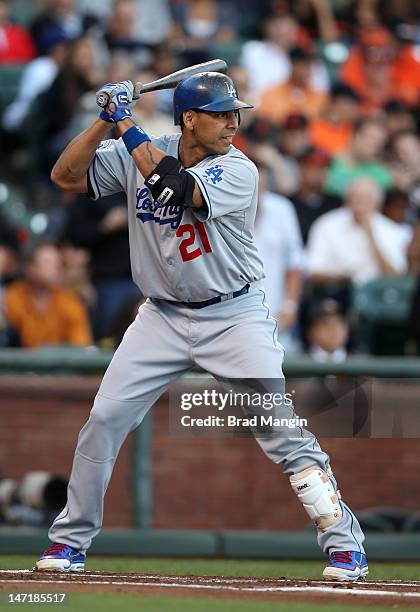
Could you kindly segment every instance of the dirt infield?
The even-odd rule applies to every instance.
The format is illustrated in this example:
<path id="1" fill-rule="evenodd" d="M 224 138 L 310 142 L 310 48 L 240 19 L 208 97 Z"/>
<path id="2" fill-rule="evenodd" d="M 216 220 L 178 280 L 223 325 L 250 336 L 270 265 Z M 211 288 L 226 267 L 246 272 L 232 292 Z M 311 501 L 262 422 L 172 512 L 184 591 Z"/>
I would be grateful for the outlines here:
<path id="1" fill-rule="evenodd" d="M 406 606 L 420 607 L 420 582 L 386 581 L 366 581 L 354 583 L 336 582 L 332 583 L 318 580 L 302 580 L 282 578 L 275 579 L 253 578 L 233 578 L 222 576 L 170 576 L 127 573 L 88 572 L 80 574 L 72 574 L 23 570 L 0 570 L 0 591 L 22 590 L 39 591 L 51 590 L 70 591 L 120 592 L 143 593 L 152 592 L 169 595 L 228 597 L 238 599 L 243 597 L 275 601 L 322 601 L 327 598 L 329 602 L 355 603 L 363 605 L 373 605 Z"/>

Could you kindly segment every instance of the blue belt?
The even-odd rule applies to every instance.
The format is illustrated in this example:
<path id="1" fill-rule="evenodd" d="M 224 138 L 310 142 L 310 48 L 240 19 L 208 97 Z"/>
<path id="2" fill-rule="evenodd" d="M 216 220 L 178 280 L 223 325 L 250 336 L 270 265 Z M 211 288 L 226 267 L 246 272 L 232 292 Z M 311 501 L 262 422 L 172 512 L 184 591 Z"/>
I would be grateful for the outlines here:
<path id="1" fill-rule="evenodd" d="M 195 309 L 199 309 L 218 303 L 230 300 L 245 294 L 249 292 L 250 285 L 248 284 L 241 289 L 221 296 L 215 297 L 205 301 L 195 302 L 170 302 L 175 305 L 180 305 Z"/>

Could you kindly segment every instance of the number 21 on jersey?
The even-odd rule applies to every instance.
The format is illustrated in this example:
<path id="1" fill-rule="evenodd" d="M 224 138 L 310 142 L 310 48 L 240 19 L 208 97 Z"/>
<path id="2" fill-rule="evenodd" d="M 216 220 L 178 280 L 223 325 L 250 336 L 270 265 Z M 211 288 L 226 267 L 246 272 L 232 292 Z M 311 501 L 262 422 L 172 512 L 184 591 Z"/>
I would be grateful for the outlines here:
<path id="1" fill-rule="evenodd" d="M 209 240 L 204 223 L 200 221 L 197 221 L 193 224 L 183 224 L 178 227 L 176 234 L 177 237 L 181 237 L 185 236 L 179 245 L 180 253 L 183 261 L 190 261 L 200 256 L 204 253 L 211 253 L 212 249 Z M 202 247 L 197 245 L 197 233 Z"/>

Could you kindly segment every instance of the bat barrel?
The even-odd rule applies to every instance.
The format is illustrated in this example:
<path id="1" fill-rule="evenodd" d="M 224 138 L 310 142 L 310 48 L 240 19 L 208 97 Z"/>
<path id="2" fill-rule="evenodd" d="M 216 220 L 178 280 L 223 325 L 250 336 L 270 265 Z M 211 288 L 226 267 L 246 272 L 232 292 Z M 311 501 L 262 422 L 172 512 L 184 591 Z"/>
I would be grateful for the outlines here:
<path id="1" fill-rule="evenodd" d="M 138 99 L 141 93 L 145 93 L 158 90 L 174 88 L 182 81 L 189 77 L 199 73 L 208 71 L 225 72 L 227 68 L 227 65 L 225 61 L 220 59 L 213 60 L 182 69 L 167 76 L 142 85 L 136 84 L 135 93 L 133 99 Z M 96 96 L 97 104 L 102 108 L 106 108 L 110 100 L 108 93 L 104 91 L 99 91 Z"/>
<path id="2" fill-rule="evenodd" d="M 141 89 L 141 93 L 145 93 L 158 90 L 174 88 L 182 81 L 189 77 L 202 72 L 212 71 L 221 72 L 225 72 L 227 68 L 227 65 L 225 61 L 220 59 L 216 59 L 189 67 L 180 70 L 165 77 L 143 85 Z"/>

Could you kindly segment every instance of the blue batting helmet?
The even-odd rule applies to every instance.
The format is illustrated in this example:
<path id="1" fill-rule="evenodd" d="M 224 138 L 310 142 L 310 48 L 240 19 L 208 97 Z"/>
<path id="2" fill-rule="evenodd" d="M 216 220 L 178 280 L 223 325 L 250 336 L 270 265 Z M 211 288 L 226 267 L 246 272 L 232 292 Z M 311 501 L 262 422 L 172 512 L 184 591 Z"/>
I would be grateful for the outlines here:
<path id="1" fill-rule="evenodd" d="M 253 108 L 253 106 L 239 100 L 236 88 L 231 78 L 221 73 L 215 72 L 203 72 L 189 77 L 179 83 L 174 92 L 174 124 L 178 125 L 183 112 L 192 109 L 196 109 L 213 112 L 220 112 L 245 108 Z"/>

